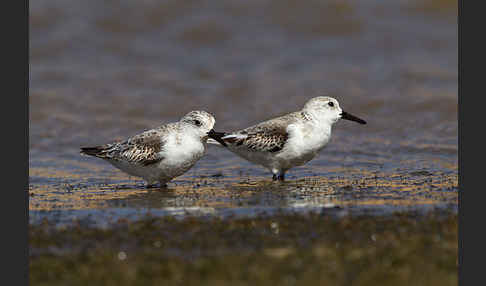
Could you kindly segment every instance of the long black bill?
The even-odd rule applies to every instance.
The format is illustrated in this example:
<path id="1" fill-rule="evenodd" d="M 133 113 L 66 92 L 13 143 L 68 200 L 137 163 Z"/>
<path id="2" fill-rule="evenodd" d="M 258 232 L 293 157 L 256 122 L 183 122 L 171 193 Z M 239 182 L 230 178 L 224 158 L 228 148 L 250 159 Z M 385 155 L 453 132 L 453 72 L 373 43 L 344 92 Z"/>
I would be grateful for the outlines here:
<path id="1" fill-rule="evenodd" d="M 341 118 L 344 119 L 357 122 L 361 124 L 366 124 L 366 121 L 363 120 L 355 116 L 343 111 L 341 114 Z"/>
<path id="2" fill-rule="evenodd" d="M 213 130 L 215 129 L 211 129 L 208 133 L 207 131 L 208 138 L 209 137 L 215 140 L 222 145 L 226 147 L 227 145 L 222 138 L 226 134 L 223 132 L 217 132 Z"/>

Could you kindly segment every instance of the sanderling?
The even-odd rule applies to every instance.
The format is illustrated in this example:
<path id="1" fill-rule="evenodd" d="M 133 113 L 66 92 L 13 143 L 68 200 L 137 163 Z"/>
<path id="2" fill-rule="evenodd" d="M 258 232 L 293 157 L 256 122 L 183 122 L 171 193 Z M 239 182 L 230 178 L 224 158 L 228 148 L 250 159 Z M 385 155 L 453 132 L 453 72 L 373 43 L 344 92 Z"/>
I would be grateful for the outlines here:
<path id="1" fill-rule="evenodd" d="M 148 188 L 158 181 L 164 187 L 169 180 L 181 175 L 187 171 L 205 154 L 208 135 L 214 134 L 217 138 L 218 134 L 213 129 L 215 122 L 215 118 L 210 114 L 204 111 L 192 111 L 182 117 L 180 121 L 166 124 L 154 129 L 149 130 L 120 142 L 116 142 L 99 146 L 91 147 L 82 147 L 80 153 L 97 157 L 107 161 L 117 168 L 130 175 L 143 178 L 147 183 Z"/>
<path id="2" fill-rule="evenodd" d="M 302 110 L 281 116 L 238 131 L 227 133 L 212 133 L 207 143 L 223 145 L 232 152 L 253 163 L 263 166 L 273 172 L 273 180 L 284 180 L 285 172 L 293 167 L 302 165 L 313 159 L 323 147 L 327 145 L 331 137 L 331 126 L 341 118 L 357 122 L 361 124 L 367 124 L 364 120 L 341 110 L 337 99 L 325 96 L 321 96 L 310 99 L 305 105 Z"/>

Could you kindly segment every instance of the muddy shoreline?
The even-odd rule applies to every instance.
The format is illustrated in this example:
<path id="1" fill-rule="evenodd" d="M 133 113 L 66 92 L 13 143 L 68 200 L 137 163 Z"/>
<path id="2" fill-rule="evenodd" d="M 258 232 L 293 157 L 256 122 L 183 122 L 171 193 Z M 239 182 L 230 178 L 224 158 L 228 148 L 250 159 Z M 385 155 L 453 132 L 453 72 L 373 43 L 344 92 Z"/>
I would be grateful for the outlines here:
<path id="1" fill-rule="evenodd" d="M 30 223 L 38 223 L 45 218 L 54 218 L 64 225 L 75 219 L 89 218 L 94 224 L 103 225 L 106 219 L 115 220 L 119 218 L 138 217 L 150 213 L 162 216 L 172 215 L 183 216 L 187 214 L 194 215 L 223 217 L 235 215 L 241 217 L 281 211 L 293 213 L 318 212 L 324 211 L 349 214 L 372 213 L 379 215 L 387 215 L 396 211 L 442 209 L 457 213 L 458 195 L 458 175 L 453 172 L 448 173 L 421 170 L 396 172 L 397 173 L 355 171 L 342 169 L 337 175 L 325 177 L 320 176 L 291 179 L 283 183 L 274 182 L 265 177 L 230 177 L 221 173 L 171 182 L 167 189 L 146 189 L 142 180 L 122 180 L 125 176 L 120 172 L 120 180 L 113 183 L 94 183 L 91 178 L 78 177 L 74 183 L 58 184 L 55 188 L 44 185 L 29 188 Z"/>
<path id="2" fill-rule="evenodd" d="M 345 216 L 337 218 L 323 214 L 292 215 L 282 214 L 266 217 L 231 219 L 188 217 L 180 220 L 173 217 L 148 217 L 134 221 L 120 219 L 109 228 L 105 229 L 76 224 L 60 229 L 46 220 L 42 224 L 29 226 L 30 246 L 30 282 L 37 285 L 63 285 L 69 281 L 69 285 L 139 285 L 161 283 L 165 285 L 266 285 L 270 282 L 281 284 L 301 285 L 312 282 L 340 285 L 456 285 L 458 253 L 457 234 L 458 215 L 430 213 L 425 215 L 410 212 L 386 216 Z"/>

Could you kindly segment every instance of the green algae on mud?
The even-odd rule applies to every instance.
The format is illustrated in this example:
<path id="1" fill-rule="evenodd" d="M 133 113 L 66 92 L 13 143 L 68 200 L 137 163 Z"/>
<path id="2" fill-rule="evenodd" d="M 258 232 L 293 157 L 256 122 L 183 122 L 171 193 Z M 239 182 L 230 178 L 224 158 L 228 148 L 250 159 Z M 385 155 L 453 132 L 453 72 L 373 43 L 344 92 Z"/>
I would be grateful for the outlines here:
<path id="1" fill-rule="evenodd" d="M 338 219 L 322 214 L 295 215 L 283 214 L 266 217 L 229 219 L 190 217 L 179 220 L 172 217 L 147 217 L 138 221 L 120 220 L 107 229 L 75 225 L 59 228 L 47 221 L 29 227 L 30 249 L 30 281 L 32 285 L 101 285 L 254 285 L 283 284 L 300 285 L 314 283 L 337 285 L 457 285 L 458 239 L 458 214 L 432 212 L 426 215 L 419 215 L 410 212 L 386 216 L 346 216 Z"/>

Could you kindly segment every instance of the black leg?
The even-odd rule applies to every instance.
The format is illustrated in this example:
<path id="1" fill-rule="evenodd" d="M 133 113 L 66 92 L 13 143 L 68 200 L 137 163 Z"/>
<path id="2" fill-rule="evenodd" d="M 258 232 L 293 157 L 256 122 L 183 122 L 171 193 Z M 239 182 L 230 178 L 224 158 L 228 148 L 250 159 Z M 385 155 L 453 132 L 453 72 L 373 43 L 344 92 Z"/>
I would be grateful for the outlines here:
<path id="1" fill-rule="evenodd" d="M 272 180 L 275 181 L 278 179 L 277 175 L 275 174 L 273 174 Z"/>
<path id="2" fill-rule="evenodd" d="M 167 183 L 160 183 L 160 189 L 166 189 L 168 187 Z"/>
<path id="3" fill-rule="evenodd" d="M 167 188 L 167 183 L 164 181 L 157 181 L 159 182 L 147 183 L 145 188 L 150 189 L 156 188 L 163 189 Z"/>

